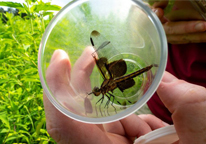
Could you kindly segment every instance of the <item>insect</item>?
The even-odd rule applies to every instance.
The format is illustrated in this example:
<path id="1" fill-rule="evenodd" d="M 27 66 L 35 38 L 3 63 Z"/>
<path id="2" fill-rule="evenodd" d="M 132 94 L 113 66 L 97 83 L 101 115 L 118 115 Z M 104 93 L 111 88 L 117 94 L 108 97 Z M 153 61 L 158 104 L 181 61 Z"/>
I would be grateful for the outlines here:
<path id="1" fill-rule="evenodd" d="M 99 109 L 101 113 L 101 106 L 106 96 L 108 99 L 105 106 L 106 107 L 108 108 L 110 102 L 111 102 L 111 106 L 114 107 L 116 113 L 116 109 L 113 104 L 115 99 L 115 95 L 113 95 L 113 91 L 118 88 L 122 93 L 125 90 L 130 88 L 135 85 L 135 82 L 133 78 L 134 78 L 143 73 L 149 70 L 154 66 L 152 65 L 148 66 L 132 73 L 130 74 L 125 75 L 125 74 L 127 70 L 127 66 L 125 60 L 121 58 L 115 60 L 111 62 L 109 62 L 107 56 L 112 53 L 111 52 L 107 53 L 107 51 L 113 49 L 113 47 L 105 48 L 112 44 L 108 41 L 106 40 L 101 43 L 99 43 L 100 47 L 96 48 L 96 43 L 94 43 L 94 39 L 99 39 L 101 42 L 103 36 L 101 36 L 99 32 L 95 30 L 91 32 L 90 39 L 92 45 L 96 50 L 92 53 L 92 57 L 93 57 L 96 63 L 96 65 L 103 78 L 103 81 L 100 87 L 94 87 L 92 91 L 88 95 L 93 94 L 98 97 L 98 95 L 102 97 L 96 102 L 96 106 L 100 101 Z M 116 100 L 120 105 L 122 104 Z M 100 51 L 105 50 L 102 52 Z M 127 102 L 131 103 L 130 101 Z"/>

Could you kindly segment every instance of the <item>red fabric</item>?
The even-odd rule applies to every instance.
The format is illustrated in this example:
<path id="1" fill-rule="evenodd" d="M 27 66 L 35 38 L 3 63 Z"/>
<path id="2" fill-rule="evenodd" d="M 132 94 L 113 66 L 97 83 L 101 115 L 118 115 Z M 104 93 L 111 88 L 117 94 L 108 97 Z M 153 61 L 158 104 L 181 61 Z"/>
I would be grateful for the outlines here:
<path id="1" fill-rule="evenodd" d="M 194 84 L 200 85 L 206 87 L 206 43 L 202 43 L 200 44 L 195 44 L 169 45 L 168 52 L 168 60 L 166 70 L 178 78 Z M 155 115 L 164 121 L 168 123 L 172 124 L 171 113 L 169 112 L 161 101 L 157 94 L 155 93 L 152 98 L 148 101 L 148 105 L 150 109 L 153 113 Z"/>

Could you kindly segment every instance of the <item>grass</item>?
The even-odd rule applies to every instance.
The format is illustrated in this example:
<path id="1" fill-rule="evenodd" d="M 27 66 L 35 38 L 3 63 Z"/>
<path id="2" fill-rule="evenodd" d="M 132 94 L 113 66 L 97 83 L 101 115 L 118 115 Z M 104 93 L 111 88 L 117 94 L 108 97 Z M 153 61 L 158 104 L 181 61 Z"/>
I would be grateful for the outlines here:
<path id="1" fill-rule="evenodd" d="M 0 6 L 5 6 L 14 7 L 19 9 L 19 15 L 14 16 L 14 14 L 8 12 L 4 13 L 0 13 L 0 19 L 7 19 L 6 23 L 0 20 L 0 144 L 21 143 L 55 143 L 54 141 L 47 132 L 45 124 L 46 124 L 43 103 L 43 92 L 38 74 L 37 61 L 38 50 L 41 39 L 46 27 L 53 16 L 53 13 L 47 11 L 50 10 L 59 10 L 61 7 L 48 3 L 44 3 L 39 0 L 28 0 L 23 4 L 8 2 L 0 2 Z M 26 14 L 25 18 L 20 17 L 22 13 Z M 45 15 L 49 17 L 47 20 L 44 19 Z"/>

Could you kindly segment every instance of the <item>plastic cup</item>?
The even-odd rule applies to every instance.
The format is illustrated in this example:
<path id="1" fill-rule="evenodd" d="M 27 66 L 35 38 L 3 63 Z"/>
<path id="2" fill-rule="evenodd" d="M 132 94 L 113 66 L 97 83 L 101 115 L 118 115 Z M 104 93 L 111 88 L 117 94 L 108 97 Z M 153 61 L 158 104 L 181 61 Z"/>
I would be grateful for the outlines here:
<path id="1" fill-rule="evenodd" d="M 161 80 L 166 66 L 167 54 L 167 42 L 163 27 L 157 16 L 152 12 L 150 8 L 140 1 L 130 0 L 82 0 L 72 2 L 65 6 L 53 19 L 48 26 L 43 36 L 40 46 L 38 60 L 38 66 L 41 82 L 45 93 L 53 105 L 62 113 L 71 118 L 82 122 L 91 123 L 107 123 L 121 119 L 133 113 L 146 103 L 156 90 Z M 101 88 L 104 80 L 95 62 L 94 54 L 98 60 L 102 57 L 106 57 L 108 61 L 105 65 L 112 67 L 112 62 L 122 59 L 126 64 L 126 75 L 127 75 L 146 67 L 152 65 L 151 69 L 131 79 L 130 82 L 123 80 L 119 83 L 115 82 L 117 85 L 113 91 L 95 96 L 92 90 L 96 87 Z M 69 56 L 71 67 L 71 75 L 68 79 L 68 88 L 57 93 L 58 89 L 51 87 L 47 80 L 46 74 L 49 66 L 51 66 L 50 61 L 53 54 L 57 49 L 64 50 Z M 95 68 L 85 69 L 85 73 L 91 73 L 87 79 L 78 80 L 81 76 L 81 71 L 74 72 L 77 64 L 84 54 L 84 59 L 79 66 L 84 68 L 88 61 L 92 62 Z M 105 51 L 100 55 L 94 52 L 104 41 L 110 41 L 109 45 L 101 49 Z M 90 39 L 92 31 L 97 31 L 100 37 L 94 38 L 95 47 L 87 47 L 92 45 Z M 114 81 L 115 77 L 108 77 L 110 71 L 106 68 L 103 74 L 107 75 L 106 79 Z M 122 72 L 122 68 L 115 68 L 116 73 Z M 120 83 L 124 89 L 122 93 L 120 89 Z M 90 52 L 86 52 L 86 58 L 84 52 L 90 48 Z M 118 76 L 121 80 L 122 75 Z"/>

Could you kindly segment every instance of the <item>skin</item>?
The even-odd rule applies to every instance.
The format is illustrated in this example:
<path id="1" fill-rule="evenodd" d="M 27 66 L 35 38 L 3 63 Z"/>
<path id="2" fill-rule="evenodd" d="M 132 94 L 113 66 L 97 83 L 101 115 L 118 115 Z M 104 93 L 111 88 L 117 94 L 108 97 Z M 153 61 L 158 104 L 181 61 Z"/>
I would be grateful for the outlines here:
<path id="1" fill-rule="evenodd" d="M 161 21 L 163 25 L 165 32 L 167 36 L 168 43 L 175 44 L 199 43 L 201 43 L 206 42 L 206 23 L 205 21 L 197 11 L 192 8 L 192 6 L 189 1 L 176 1 L 173 10 L 168 14 L 164 14 L 164 9 L 167 5 L 168 4 L 167 0 L 162 0 L 164 1 L 160 1 L 153 4 L 152 8 Z"/>
<path id="2" fill-rule="evenodd" d="M 115 144 L 132 144 L 135 138 L 166 125 L 164 122 L 152 115 L 142 115 L 138 116 L 133 114 L 121 120 L 103 125 L 101 124 L 88 124 L 79 122 L 67 117 L 56 109 L 49 101 L 45 94 L 43 97 L 46 116 L 46 124 L 48 132 L 55 141 L 60 144 L 98 144 L 112 143 Z M 184 81 L 178 79 L 166 72 L 157 91 L 162 101 L 172 114 L 172 118 L 178 135 L 180 139 L 180 143 L 186 144 L 195 143 L 197 144 L 206 142 L 206 92 L 205 88 L 195 85 L 190 84 Z M 54 89 L 55 92 L 64 95 L 68 91 L 72 91 L 67 81 L 72 81 L 75 74 L 79 74 L 76 78 L 77 83 L 83 80 L 87 83 L 87 87 L 83 84 L 79 86 L 85 89 L 92 89 L 88 85 L 89 76 L 92 72 L 91 70 L 94 66 L 94 60 L 89 58 L 85 59 L 88 53 L 92 52 L 92 47 L 87 47 L 71 71 L 71 66 L 68 55 L 63 50 L 56 50 L 53 55 L 49 66 L 46 73 L 47 77 L 46 78 L 50 88 Z"/>
<path id="3" fill-rule="evenodd" d="M 60 112 L 52 105 L 44 93 L 43 97 L 46 116 L 46 124 L 48 132 L 54 139 L 57 143 L 62 144 L 68 143 L 71 144 L 102 144 L 109 143 L 128 144 L 132 144 L 135 137 L 138 137 L 152 131 L 154 127 L 160 128 L 166 125 L 162 121 L 157 118 L 155 118 L 153 122 L 149 124 L 136 115 L 132 115 L 122 120 L 107 124 L 104 125 L 98 124 L 97 125 L 91 124 L 82 123 L 69 118 Z M 89 81 L 89 77 L 95 64 L 93 58 L 88 58 L 88 54 L 91 55 L 93 47 L 88 47 L 77 61 L 71 72 L 71 67 L 68 55 L 64 51 L 60 50 L 56 50 L 53 55 L 49 66 L 46 74 L 46 78 L 50 88 L 59 96 L 66 95 L 68 90 L 73 93 L 69 85 L 68 80 L 74 81 L 75 77 L 76 86 L 74 82 L 74 87 L 77 87 L 77 83 L 83 84 L 79 86 L 86 90 L 91 91 L 91 87 L 85 87 L 84 82 L 88 86 Z"/>

